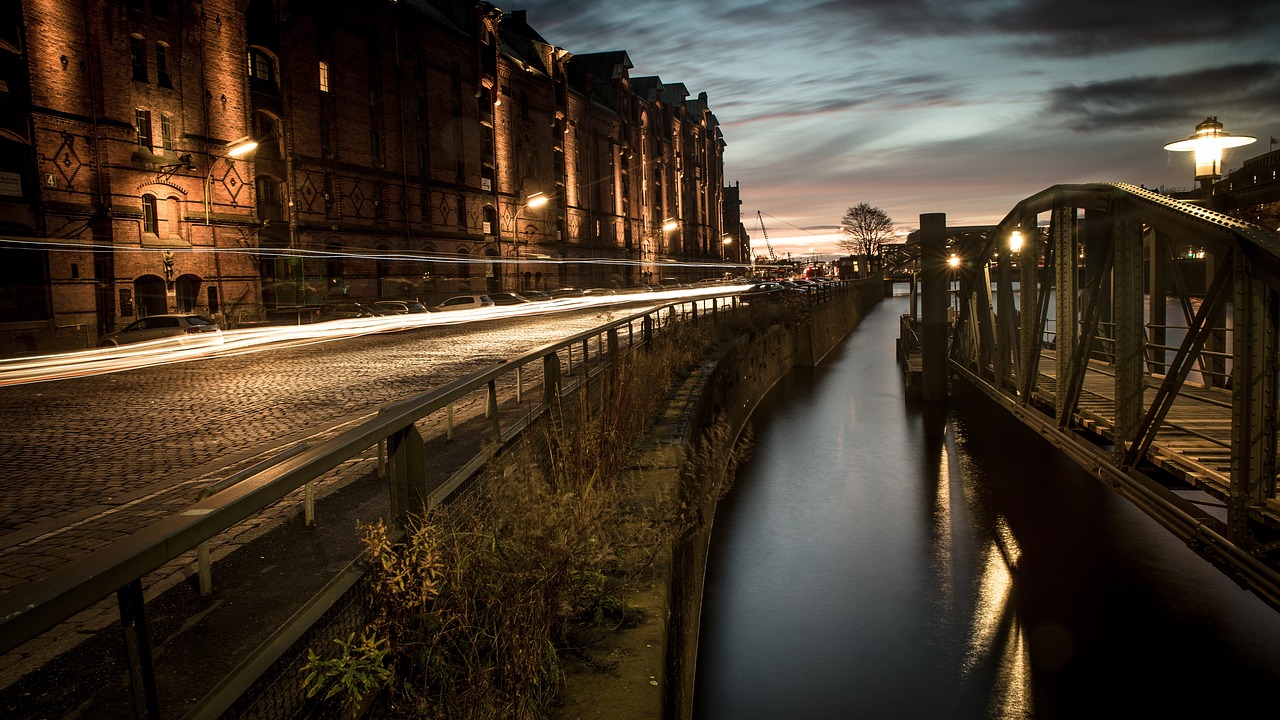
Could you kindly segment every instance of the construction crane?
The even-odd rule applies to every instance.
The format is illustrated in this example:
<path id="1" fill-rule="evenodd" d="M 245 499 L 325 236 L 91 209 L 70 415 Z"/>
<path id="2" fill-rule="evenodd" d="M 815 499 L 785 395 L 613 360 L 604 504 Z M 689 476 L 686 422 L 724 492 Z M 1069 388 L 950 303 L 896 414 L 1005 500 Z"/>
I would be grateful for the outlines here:
<path id="1" fill-rule="evenodd" d="M 764 239 L 766 247 L 768 251 L 769 261 L 772 263 L 776 263 L 778 259 L 771 245 L 767 231 L 765 227 L 761 211 L 757 210 L 757 214 L 761 232 Z"/>

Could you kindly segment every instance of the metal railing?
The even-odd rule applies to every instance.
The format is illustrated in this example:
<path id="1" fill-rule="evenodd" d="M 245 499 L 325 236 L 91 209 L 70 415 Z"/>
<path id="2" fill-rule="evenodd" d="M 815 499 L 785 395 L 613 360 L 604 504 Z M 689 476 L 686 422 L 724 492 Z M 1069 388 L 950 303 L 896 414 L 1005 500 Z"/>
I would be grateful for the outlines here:
<path id="1" fill-rule="evenodd" d="M 626 350 L 648 343 L 655 335 L 739 308 L 735 293 L 719 293 L 668 304 L 636 313 L 501 362 L 493 367 L 397 403 L 386 405 L 374 416 L 318 445 L 291 448 L 272 459 L 220 482 L 194 504 L 0 598 L 0 653 L 7 653 L 115 593 L 124 630 L 136 714 L 140 717 L 158 717 L 154 675 L 146 633 L 143 581 L 148 574 L 208 544 L 214 537 L 252 518 L 341 465 L 378 449 L 380 470 L 384 470 L 390 494 L 390 521 L 394 528 L 407 513 L 441 503 L 544 412 L 558 396 L 588 382 Z M 478 453 L 443 480 L 429 480 L 423 430 L 440 434 L 442 440 L 453 440 L 459 407 L 470 407 L 472 423 L 478 422 L 481 403 L 487 428 Z M 842 292 L 834 287 L 810 294 L 812 301 L 822 301 Z M 207 553 L 201 552 L 201 584 L 209 583 Z M 530 386 L 541 388 L 530 402 Z"/>

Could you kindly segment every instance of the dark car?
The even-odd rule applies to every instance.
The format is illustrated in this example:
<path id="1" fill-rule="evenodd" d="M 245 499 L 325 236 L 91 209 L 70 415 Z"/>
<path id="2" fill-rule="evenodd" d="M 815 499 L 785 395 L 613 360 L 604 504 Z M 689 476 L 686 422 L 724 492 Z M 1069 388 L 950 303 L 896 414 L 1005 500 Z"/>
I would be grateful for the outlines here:
<path id="1" fill-rule="evenodd" d="M 778 282 L 761 282 L 738 294 L 739 301 L 744 303 L 761 302 L 781 302 L 786 294 L 792 290 Z"/>
<path id="2" fill-rule="evenodd" d="M 488 297 L 492 300 L 494 304 L 500 306 L 525 304 L 532 301 L 519 293 L 509 292 L 499 292 L 497 293 L 488 293 Z"/>
<path id="3" fill-rule="evenodd" d="M 386 312 L 381 310 L 375 311 L 371 306 L 356 302 L 343 302 L 325 306 L 318 314 L 318 320 L 329 320 L 374 317 L 386 314 Z"/>
<path id="4" fill-rule="evenodd" d="M 194 314 L 183 314 L 179 313 L 147 316 L 134 321 L 121 330 L 103 336 L 99 342 L 99 347 L 115 347 L 120 345 L 175 337 L 180 344 L 199 343 L 218 343 L 222 341 L 221 330 L 215 322 L 208 318 Z"/>

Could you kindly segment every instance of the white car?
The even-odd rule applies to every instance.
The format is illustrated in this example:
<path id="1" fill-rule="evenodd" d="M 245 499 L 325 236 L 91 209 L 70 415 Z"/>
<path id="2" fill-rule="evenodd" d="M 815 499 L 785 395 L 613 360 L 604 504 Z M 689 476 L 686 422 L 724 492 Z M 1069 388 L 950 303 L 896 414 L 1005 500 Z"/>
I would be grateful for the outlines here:
<path id="1" fill-rule="evenodd" d="M 442 311 L 459 310 L 486 307 L 492 307 L 496 304 L 487 295 L 479 294 L 465 294 L 451 297 L 438 304 L 437 309 Z"/>
<path id="2" fill-rule="evenodd" d="M 191 343 L 222 342 L 221 329 L 214 321 L 196 314 L 163 314 L 143 317 L 133 322 L 121 330 L 103 336 L 98 343 L 99 347 L 116 347 L 120 345 L 176 337 L 181 344 Z"/>

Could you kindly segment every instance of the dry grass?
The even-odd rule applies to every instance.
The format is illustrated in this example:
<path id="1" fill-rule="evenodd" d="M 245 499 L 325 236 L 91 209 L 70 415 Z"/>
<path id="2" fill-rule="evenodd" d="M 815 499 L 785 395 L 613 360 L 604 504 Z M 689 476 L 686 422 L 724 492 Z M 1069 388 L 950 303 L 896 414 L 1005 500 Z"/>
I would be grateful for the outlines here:
<path id="1" fill-rule="evenodd" d="M 723 425 L 712 429 L 690 454 L 678 497 L 637 498 L 627 487 L 626 470 L 671 388 L 698 364 L 725 334 L 740 335 L 746 326 L 720 323 L 716 333 L 704 330 L 676 333 L 624 361 L 606 381 L 562 404 L 537 442 L 527 442 L 464 496 L 410 525 L 403 541 L 391 544 L 381 524 L 365 529 L 376 589 L 375 619 L 360 639 L 350 638 L 335 658 L 311 657 L 309 691 L 341 697 L 355 714 L 376 687 L 382 688 L 378 713 L 387 717 L 458 718 L 544 718 L 562 682 L 560 655 L 587 642 L 592 629 L 633 621 L 623 601 L 627 587 L 673 540 L 701 523 L 703 508 L 724 494 L 741 453 L 735 437 Z"/>

